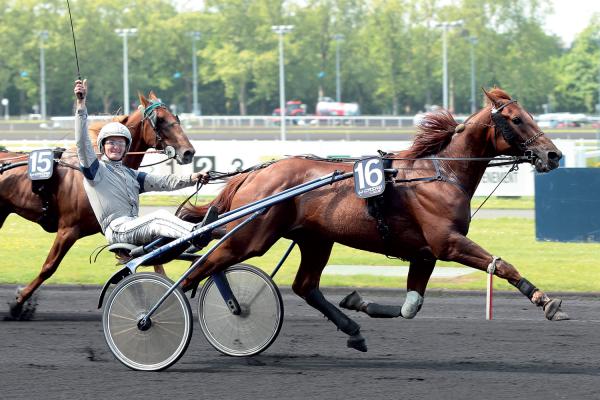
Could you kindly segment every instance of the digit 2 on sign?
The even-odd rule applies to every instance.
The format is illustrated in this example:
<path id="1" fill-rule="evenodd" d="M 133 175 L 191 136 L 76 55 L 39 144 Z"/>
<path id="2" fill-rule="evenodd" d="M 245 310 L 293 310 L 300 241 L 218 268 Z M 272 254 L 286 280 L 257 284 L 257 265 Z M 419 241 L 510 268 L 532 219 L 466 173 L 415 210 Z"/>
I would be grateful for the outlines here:
<path id="1" fill-rule="evenodd" d="M 195 156 L 193 164 L 193 172 L 200 172 L 205 173 L 215 169 L 215 156 Z"/>
<path id="2" fill-rule="evenodd" d="M 354 175 L 355 191 L 358 196 L 362 198 L 368 198 L 382 194 L 385 189 L 385 178 L 382 160 L 378 157 L 363 159 L 356 162 L 353 167 Z"/>

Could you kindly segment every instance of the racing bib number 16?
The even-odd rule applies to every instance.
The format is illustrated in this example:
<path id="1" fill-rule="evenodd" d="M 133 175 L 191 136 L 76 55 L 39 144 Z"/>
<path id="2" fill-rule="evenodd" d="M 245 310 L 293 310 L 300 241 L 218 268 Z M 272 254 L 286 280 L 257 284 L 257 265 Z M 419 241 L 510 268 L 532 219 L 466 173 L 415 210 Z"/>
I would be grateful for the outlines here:
<path id="1" fill-rule="evenodd" d="M 353 167 L 354 175 L 355 193 L 362 198 L 367 198 L 377 196 L 383 193 L 385 189 L 385 178 L 382 160 L 376 156 L 375 158 L 363 159 L 356 162 Z"/>
<path id="2" fill-rule="evenodd" d="M 49 149 L 43 149 L 39 150 L 35 150 L 30 153 L 28 163 L 28 174 L 31 180 L 43 180 L 48 179 L 52 176 L 53 172 L 53 167 L 54 159 L 53 150 Z"/>

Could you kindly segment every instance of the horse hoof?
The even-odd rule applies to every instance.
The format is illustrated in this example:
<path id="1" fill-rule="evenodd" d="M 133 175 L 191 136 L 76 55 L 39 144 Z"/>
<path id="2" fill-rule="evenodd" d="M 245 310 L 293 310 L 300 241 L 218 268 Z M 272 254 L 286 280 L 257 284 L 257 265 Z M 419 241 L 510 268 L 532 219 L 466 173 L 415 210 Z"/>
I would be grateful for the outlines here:
<path id="1" fill-rule="evenodd" d="M 548 320 L 556 321 L 565 320 L 569 320 L 568 314 L 561 310 L 560 305 L 561 307 L 562 300 L 558 299 L 552 299 L 545 304 L 543 308 L 545 315 Z"/>
<path id="2" fill-rule="evenodd" d="M 9 319 L 15 320 L 26 321 L 33 319 L 38 303 L 38 295 L 35 291 L 28 300 L 24 302 L 20 303 L 15 299 L 13 302 L 9 302 Z M 19 296 L 21 288 L 17 288 L 17 296 Z"/>
<path id="3" fill-rule="evenodd" d="M 346 309 L 360 311 L 360 306 L 363 302 L 361 296 L 356 292 L 358 291 L 354 291 L 351 293 L 343 298 L 339 304 L 339 306 Z"/>
<path id="4" fill-rule="evenodd" d="M 9 307 L 9 316 L 6 318 L 9 320 L 19 320 L 22 313 L 23 305 L 24 304 L 18 303 L 16 301 L 11 302 L 8 303 Z"/>
<path id="5" fill-rule="evenodd" d="M 351 336 L 350 336 L 347 341 L 347 347 L 355 349 L 362 352 L 367 352 L 367 347 L 365 338 L 359 333 L 356 334 Z"/>
<path id="6" fill-rule="evenodd" d="M 554 315 L 551 320 L 554 321 L 570 320 L 570 318 L 567 313 L 566 313 L 561 310 L 558 310 Z"/>
<path id="7" fill-rule="evenodd" d="M 417 313 L 421 308 L 424 300 L 422 296 L 418 292 L 414 291 L 409 291 L 407 294 L 406 299 L 402 307 L 401 312 L 402 317 L 406 319 L 411 319 L 415 317 Z"/>

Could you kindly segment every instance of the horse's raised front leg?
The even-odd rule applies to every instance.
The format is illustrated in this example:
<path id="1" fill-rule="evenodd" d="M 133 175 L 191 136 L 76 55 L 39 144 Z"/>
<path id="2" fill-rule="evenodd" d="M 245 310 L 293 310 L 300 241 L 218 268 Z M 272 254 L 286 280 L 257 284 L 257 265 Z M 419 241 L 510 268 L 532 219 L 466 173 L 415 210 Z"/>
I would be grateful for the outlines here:
<path id="1" fill-rule="evenodd" d="M 495 275 L 507 281 L 514 286 L 534 304 L 542 308 L 548 320 L 565 320 L 569 319 L 568 315 L 560 309 L 562 300 L 556 298 L 552 299 L 526 279 L 522 277 L 515 267 L 506 261 L 492 255 L 475 243 L 463 235 L 457 232 L 452 232 L 441 235 L 445 239 L 430 241 L 435 256 L 442 260 L 453 261 L 484 271 L 491 271 Z"/>
<path id="2" fill-rule="evenodd" d="M 155 273 L 162 274 L 160 275 L 167 276 L 163 265 L 161 264 L 157 265 L 153 265 Z"/>
<path id="3" fill-rule="evenodd" d="M 325 299 L 318 287 L 322 272 L 325 267 L 330 255 L 333 243 L 321 238 L 303 238 L 297 240 L 301 254 L 301 261 L 300 266 L 292 286 L 293 291 L 299 296 L 305 299 L 308 304 L 322 313 L 340 330 L 350 336 L 347 342 L 347 346 L 363 352 L 367 351 L 366 341 L 360 333 L 360 326 L 341 311 L 333 304 Z"/>
<path id="4" fill-rule="evenodd" d="M 24 315 L 24 304 L 33 294 L 38 287 L 46 280 L 51 277 L 58 267 L 64 256 L 72 246 L 79 238 L 79 230 L 75 228 L 61 228 L 58 231 L 54 242 L 38 276 L 28 285 L 17 293 L 15 301 L 9 304 L 11 317 L 15 319 L 30 319 L 35 311 L 35 309 L 29 310 Z"/>
<path id="5" fill-rule="evenodd" d="M 411 261 L 407 281 L 407 295 L 404 303 L 402 307 L 394 305 L 384 305 L 365 300 L 355 291 L 346 296 L 340 303 L 340 306 L 344 308 L 363 312 L 373 318 L 394 318 L 400 316 L 407 319 L 413 318 L 422 307 L 426 287 L 435 265 L 436 260 L 431 257 L 426 258 L 419 258 Z"/>

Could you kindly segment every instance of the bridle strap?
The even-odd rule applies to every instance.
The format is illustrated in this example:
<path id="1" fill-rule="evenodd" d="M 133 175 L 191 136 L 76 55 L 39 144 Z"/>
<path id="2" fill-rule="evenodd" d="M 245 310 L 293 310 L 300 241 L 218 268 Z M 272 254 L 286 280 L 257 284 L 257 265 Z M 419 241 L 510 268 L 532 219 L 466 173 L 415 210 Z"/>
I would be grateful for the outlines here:
<path id="1" fill-rule="evenodd" d="M 512 132 L 513 137 L 507 137 L 504 133 L 504 131 L 501 133 L 504 139 L 512 146 L 516 146 L 525 153 L 528 149 L 528 146 L 541 136 L 544 135 L 544 131 L 538 131 L 535 135 L 521 143 L 518 143 L 515 139 L 519 136 L 515 134 L 513 129 L 509 125 L 509 127 Z M 500 105 L 497 109 L 494 104 L 491 110 L 491 118 L 493 123 L 494 129 L 494 139 L 493 144 L 496 149 L 496 140 L 497 136 L 498 124 L 496 120 L 501 117 L 501 111 L 510 104 L 517 103 L 517 100 L 508 100 L 510 101 Z"/>
<path id="2" fill-rule="evenodd" d="M 516 103 L 517 103 L 517 100 L 511 99 L 511 100 L 505 103 L 500 105 L 500 107 L 496 108 L 495 105 L 492 107 L 491 112 L 493 114 L 499 113 L 500 112 L 506 107 L 511 104 Z"/>
<path id="3" fill-rule="evenodd" d="M 142 131 L 143 129 L 144 121 L 147 120 L 149 121 L 155 135 L 155 142 L 154 147 L 157 148 L 158 144 L 163 140 L 156 126 L 156 110 L 159 108 L 163 108 L 168 109 L 166 105 L 160 101 L 154 101 L 147 107 L 142 110 L 143 117 L 142 120 Z M 179 124 L 179 118 L 177 117 L 177 122 L 172 123 L 168 126 L 172 126 L 178 124 Z"/>

